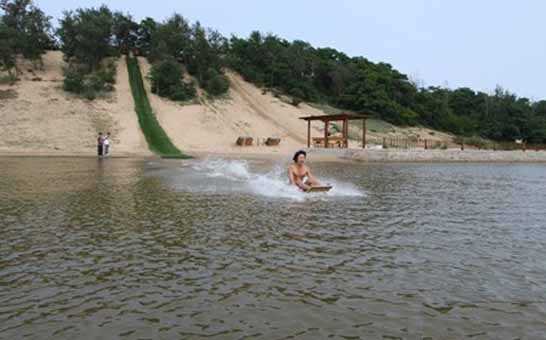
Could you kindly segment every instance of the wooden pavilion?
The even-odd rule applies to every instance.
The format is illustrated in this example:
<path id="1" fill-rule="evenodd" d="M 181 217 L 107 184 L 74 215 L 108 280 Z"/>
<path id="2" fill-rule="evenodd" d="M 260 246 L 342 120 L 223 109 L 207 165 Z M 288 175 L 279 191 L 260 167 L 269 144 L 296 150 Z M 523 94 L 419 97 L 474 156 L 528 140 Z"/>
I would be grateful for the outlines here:
<path id="1" fill-rule="evenodd" d="M 348 148 L 348 143 L 349 121 L 354 120 L 362 120 L 362 147 L 366 148 L 366 121 L 369 117 L 367 115 L 357 114 L 342 113 L 340 114 L 326 115 L 302 117 L 300 119 L 307 121 L 308 125 L 307 138 L 307 147 L 311 148 L 311 121 L 322 121 L 325 125 L 323 138 L 314 138 L 314 145 L 321 145 L 328 149 L 331 144 L 344 148 Z M 338 122 L 340 121 L 343 123 L 342 128 L 342 137 L 331 137 L 329 131 L 329 126 L 331 122 Z"/>

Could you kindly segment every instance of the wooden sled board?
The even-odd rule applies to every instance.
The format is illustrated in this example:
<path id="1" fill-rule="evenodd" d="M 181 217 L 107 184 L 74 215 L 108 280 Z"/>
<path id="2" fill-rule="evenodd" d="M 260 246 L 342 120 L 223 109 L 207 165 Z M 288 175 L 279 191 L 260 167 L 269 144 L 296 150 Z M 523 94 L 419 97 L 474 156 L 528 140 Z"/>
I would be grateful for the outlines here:
<path id="1" fill-rule="evenodd" d="M 331 186 L 322 186 L 318 187 L 312 187 L 305 192 L 309 193 L 326 192 L 330 191 L 333 187 Z"/>

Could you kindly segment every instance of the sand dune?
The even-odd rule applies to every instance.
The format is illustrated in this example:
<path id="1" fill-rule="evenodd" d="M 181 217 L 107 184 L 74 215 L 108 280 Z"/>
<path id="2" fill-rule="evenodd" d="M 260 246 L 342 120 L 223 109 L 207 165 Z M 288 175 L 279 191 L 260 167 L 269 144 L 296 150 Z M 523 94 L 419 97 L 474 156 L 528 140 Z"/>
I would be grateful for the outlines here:
<path id="1" fill-rule="evenodd" d="M 198 104 L 183 105 L 151 94 L 149 81 L 145 81 L 149 94 L 151 104 L 161 124 L 169 136 L 180 149 L 190 153 L 218 153 L 222 154 L 237 153 L 290 153 L 297 149 L 305 147 L 307 143 L 307 123 L 298 118 L 309 115 L 322 115 L 327 114 L 320 109 L 303 103 L 296 107 L 274 96 L 243 80 L 241 76 L 233 72 L 226 72 L 231 84 L 227 99 L 208 100 L 200 91 Z M 421 127 L 401 128 L 382 122 L 382 132 L 369 128 L 367 134 L 369 143 L 382 143 L 383 138 L 425 138 L 431 141 L 451 141 L 453 136 Z M 262 145 L 242 148 L 235 145 L 235 141 L 240 136 L 248 136 L 261 141 L 268 137 L 279 137 L 282 141 L 279 147 L 268 147 Z M 362 126 L 360 122 L 350 125 L 352 140 L 348 141 L 351 148 L 362 148 Z M 324 123 L 317 122 L 312 124 L 312 136 L 320 137 L 324 134 Z M 145 78 L 151 68 L 146 58 L 140 58 L 139 62 Z"/>
<path id="2" fill-rule="evenodd" d="M 282 101 L 269 93 L 265 94 L 257 87 L 245 81 L 239 75 L 228 71 L 231 87 L 226 99 L 209 100 L 200 95 L 199 104 L 189 104 L 183 105 L 151 94 L 149 81 L 145 81 L 149 94 L 151 104 L 162 126 L 175 144 L 185 152 L 238 153 L 286 153 L 305 146 L 307 127 L 306 123 L 298 118 L 305 115 L 319 115 L 324 113 L 305 104 L 295 107 Z M 240 136 L 249 136 L 261 141 L 269 137 L 276 137 L 281 138 L 281 144 L 277 147 L 258 146 L 241 148 L 235 145 L 235 141 Z M 146 59 L 140 57 L 139 61 L 144 77 L 148 74 L 150 66 Z M 320 123 L 314 126 L 314 133 L 320 135 Z"/>
<path id="3" fill-rule="evenodd" d="M 0 85 L 0 144 L 0 153 L 11 154 L 94 155 L 96 134 L 100 131 L 111 131 L 113 138 L 113 155 L 150 155 L 146 142 L 139 127 L 128 80 L 127 69 L 123 59 L 118 60 L 117 83 L 114 91 L 109 98 L 96 100 L 91 102 L 71 95 L 62 90 L 62 69 L 64 65 L 61 52 L 49 52 L 43 57 L 44 69 L 33 71 L 27 61 L 18 65 L 22 72 L 21 79 L 12 86 Z"/>
<path id="4" fill-rule="evenodd" d="M 44 70 L 34 71 L 29 63 L 22 62 L 19 67 L 23 72 L 21 79 L 14 85 L 0 85 L 0 154 L 59 155 L 94 155 L 96 133 L 110 131 L 113 136 L 113 154 L 122 156 L 139 155 L 151 155 L 139 126 L 128 79 L 127 68 L 123 58 L 118 61 L 116 87 L 111 96 L 90 102 L 62 91 L 62 69 L 64 65 L 61 52 L 49 52 L 44 57 Z M 298 117 L 309 115 L 321 115 L 326 113 L 321 110 L 303 103 L 296 107 L 245 81 L 235 72 L 227 72 L 232 87 L 225 99 L 210 100 L 200 91 L 199 99 L 193 104 L 180 104 L 152 94 L 147 76 L 150 66 L 146 59 L 138 58 L 148 91 L 151 104 L 160 123 L 177 147 L 189 154 L 287 154 L 306 146 L 307 124 Z M 429 139 L 450 140 L 452 136 L 421 128 L 398 128 L 390 125 L 380 131 L 368 128 L 368 136 L 371 141 L 393 136 L 418 136 Z M 351 148 L 360 148 L 361 125 L 351 125 L 351 135 L 357 137 L 349 143 Z M 234 145 L 239 136 L 252 137 L 261 144 L 243 148 Z M 281 144 L 276 147 L 269 147 L 262 144 L 269 137 L 281 138 Z M 312 136 L 323 136 L 323 123 L 312 124 Z"/>

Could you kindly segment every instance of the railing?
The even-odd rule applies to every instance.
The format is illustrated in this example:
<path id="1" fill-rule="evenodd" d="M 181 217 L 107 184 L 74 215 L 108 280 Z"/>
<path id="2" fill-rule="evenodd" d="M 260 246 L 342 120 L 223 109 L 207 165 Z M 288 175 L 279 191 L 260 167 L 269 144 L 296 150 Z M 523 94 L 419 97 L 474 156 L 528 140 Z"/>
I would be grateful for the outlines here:
<path id="1" fill-rule="evenodd" d="M 494 150 L 513 151 L 521 150 L 522 151 L 541 151 L 546 150 L 546 145 L 544 144 L 538 144 L 530 143 L 522 142 L 524 143 L 506 142 L 495 142 L 492 147 Z M 492 148 L 488 148 L 486 149 L 490 149 Z"/>
<path id="2" fill-rule="evenodd" d="M 367 138 L 367 145 L 378 145 L 385 149 L 416 149 L 433 150 L 458 149 L 463 150 L 467 149 L 478 150 L 518 151 L 516 150 L 527 151 L 541 151 L 546 150 L 546 144 L 530 144 L 525 142 L 521 143 L 511 142 L 498 142 L 484 141 L 478 144 L 467 143 L 464 139 L 458 138 L 450 142 L 427 139 L 415 138 L 393 137 L 384 137 L 382 138 Z"/>
<path id="3" fill-rule="evenodd" d="M 436 140 L 417 138 L 393 137 L 384 137 L 382 138 L 367 138 L 367 145 L 378 145 L 385 149 L 439 149 L 456 148 L 461 147 L 454 143 L 441 142 Z"/>

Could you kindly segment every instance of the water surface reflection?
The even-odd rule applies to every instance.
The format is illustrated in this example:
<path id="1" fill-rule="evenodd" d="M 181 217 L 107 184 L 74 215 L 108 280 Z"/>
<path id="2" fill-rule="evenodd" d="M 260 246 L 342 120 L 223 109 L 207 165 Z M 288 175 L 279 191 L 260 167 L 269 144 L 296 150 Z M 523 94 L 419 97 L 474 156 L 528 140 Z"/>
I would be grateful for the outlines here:
<path id="1" fill-rule="evenodd" d="M 542 338 L 546 331 L 546 256 L 545 167 L 541 165 L 379 165 L 316 163 L 314 172 L 341 188 L 330 195 L 300 196 L 283 187 L 280 164 L 265 162 L 232 163 L 189 161 L 152 162 L 136 160 L 51 159 L 10 158 L 0 160 L 0 338 L 166 338 L 304 338 L 422 338 Z M 280 198 L 259 189 L 261 185 L 273 186 Z"/>

